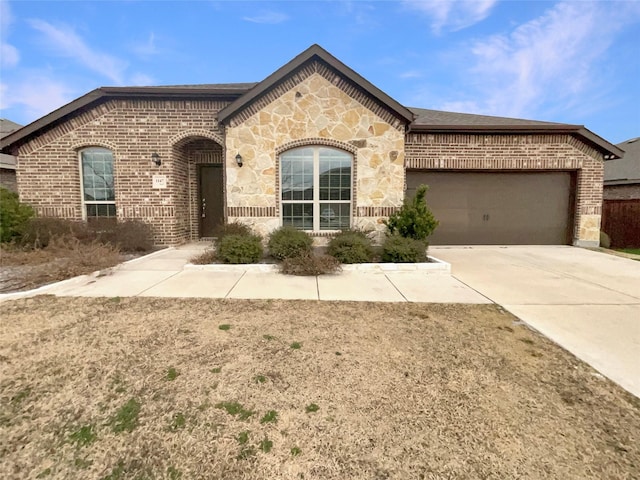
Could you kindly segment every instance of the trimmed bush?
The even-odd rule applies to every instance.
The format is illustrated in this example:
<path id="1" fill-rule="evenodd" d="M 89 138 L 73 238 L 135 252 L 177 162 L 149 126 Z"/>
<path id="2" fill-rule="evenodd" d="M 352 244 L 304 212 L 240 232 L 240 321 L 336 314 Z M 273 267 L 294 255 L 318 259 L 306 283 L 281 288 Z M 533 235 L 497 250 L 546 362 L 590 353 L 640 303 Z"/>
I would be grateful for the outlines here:
<path id="1" fill-rule="evenodd" d="M 0 242 L 5 243 L 20 238 L 29 219 L 31 219 L 35 214 L 34 210 L 28 205 L 20 202 L 18 194 L 0 186 Z"/>
<path id="2" fill-rule="evenodd" d="M 340 262 L 335 257 L 328 255 L 313 255 L 306 252 L 299 256 L 287 258 L 283 260 L 280 266 L 281 273 L 290 275 L 309 276 L 315 276 L 325 274 L 334 273 L 341 270 Z"/>
<path id="3" fill-rule="evenodd" d="M 305 232 L 290 226 L 283 226 L 270 234 L 268 243 L 269 253 L 275 258 L 281 260 L 288 258 L 300 256 L 306 253 L 310 254 L 312 247 L 313 240 L 310 235 Z"/>
<path id="4" fill-rule="evenodd" d="M 362 263 L 370 262 L 373 255 L 373 249 L 371 239 L 363 232 L 352 230 L 348 230 L 342 232 L 331 239 L 327 248 L 327 253 L 345 264 Z"/>
<path id="5" fill-rule="evenodd" d="M 234 264 L 243 264 L 256 263 L 263 257 L 263 249 L 261 239 L 258 235 L 245 235 L 231 234 L 225 236 L 218 242 L 216 256 L 225 263 Z"/>
<path id="6" fill-rule="evenodd" d="M 405 199 L 403 205 L 400 210 L 390 215 L 385 224 L 390 235 L 398 234 L 403 237 L 412 238 L 418 240 L 425 240 L 433 233 L 439 222 L 434 218 L 432 213 L 426 203 L 425 195 L 428 189 L 427 185 L 420 185 L 417 189 L 415 195 L 410 199 Z"/>
<path id="7" fill-rule="evenodd" d="M 396 235 L 388 236 L 383 244 L 382 255 L 382 261 L 389 263 L 418 263 L 427 261 L 427 244 L 423 241 Z"/>

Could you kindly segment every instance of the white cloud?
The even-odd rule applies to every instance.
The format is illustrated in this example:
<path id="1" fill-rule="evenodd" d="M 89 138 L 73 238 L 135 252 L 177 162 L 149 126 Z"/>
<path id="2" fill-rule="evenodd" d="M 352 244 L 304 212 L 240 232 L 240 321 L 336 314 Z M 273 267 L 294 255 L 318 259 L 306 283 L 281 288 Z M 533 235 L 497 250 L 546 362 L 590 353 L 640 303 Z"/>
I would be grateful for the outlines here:
<path id="1" fill-rule="evenodd" d="M 491 10 L 497 2 L 497 0 L 404 0 L 403 4 L 412 9 L 417 10 L 431 18 L 431 28 L 434 33 L 440 33 L 442 30 L 455 31 L 461 30 L 480 22 L 489 16 Z"/>
<path id="2" fill-rule="evenodd" d="M 45 21 L 37 19 L 29 20 L 31 27 L 43 34 L 47 41 L 48 46 L 54 50 L 57 54 L 66 57 L 73 58 L 89 69 L 102 75 L 119 85 L 123 84 L 124 78 L 124 73 L 127 67 L 127 62 L 108 54 L 94 50 L 79 36 L 69 27 L 57 27 Z"/>
<path id="3" fill-rule="evenodd" d="M 243 20 L 254 23 L 265 24 L 278 24 L 287 21 L 289 18 L 289 16 L 283 13 L 268 11 L 252 17 L 243 17 Z"/>
<path id="4" fill-rule="evenodd" d="M 20 107 L 24 119 L 32 120 L 47 114 L 71 101 L 77 95 L 66 84 L 50 78 L 45 71 L 40 73 L 32 74 L 24 81 L 17 82 L 12 86 L 3 83 L 0 87 L 1 96 L 0 110 L 15 107 Z M 22 119 L 15 119 L 23 121 Z"/>
<path id="5" fill-rule="evenodd" d="M 437 107 L 450 110 L 497 115 L 534 117 L 538 115 L 542 106 L 551 104 L 559 108 L 576 106 L 602 87 L 601 64 L 617 33 L 627 21 L 638 21 L 638 8 L 623 12 L 625 4 L 617 4 L 615 8 L 601 2 L 562 2 L 547 10 L 542 16 L 519 26 L 507 35 L 497 35 L 473 42 L 470 49 L 472 56 L 470 69 L 462 73 L 473 82 L 465 93 L 472 94 L 474 98 L 453 102 L 445 102 Z"/>
<path id="6" fill-rule="evenodd" d="M 7 42 L 6 39 L 10 26 L 13 22 L 13 16 L 10 9 L 8 1 L 4 0 L 0 0 L 0 66 L 7 68 L 15 67 L 19 62 L 20 57 L 19 52 L 16 48 Z"/>
<path id="7" fill-rule="evenodd" d="M 146 42 L 138 44 L 133 47 L 134 52 L 140 56 L 147 57 L 159 54 L 160 52 L 156 44 L 156 40 L 154 32 L 151 32 Z"/>
<path id="8" fill-rule="evenodd" d="M 7 43 L 2 42 L 0 45 L 0 52 L 1 66 L 6 68 L 10 68 L 16 66 L 19 62 L 20 57 L 17 49 L 11 45 Z"/>
<path id="9" fill-rule="evenodd" d="M 404 79 L 408 79 L 419 78 L 424 77 L 422 73 L 416 70 L 408 70 L 410 71 L 406 71 L 399 74 L 399 78 Z"/>

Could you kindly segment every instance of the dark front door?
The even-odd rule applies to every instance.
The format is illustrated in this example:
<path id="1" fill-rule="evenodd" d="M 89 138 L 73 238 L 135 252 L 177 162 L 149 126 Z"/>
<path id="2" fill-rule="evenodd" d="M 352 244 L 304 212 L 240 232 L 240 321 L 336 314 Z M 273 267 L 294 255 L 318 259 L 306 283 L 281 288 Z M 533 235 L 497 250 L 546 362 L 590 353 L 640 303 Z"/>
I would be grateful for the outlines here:
<path id="1" fill-rule="evenodd" d="M 223 175 L 222 165 L 203 165 L 199 167 L 199 172 L 200 232 L 200 237 L 211 237 L 215 235 L 216 228 L 224 222 L 224 210 Z"/>

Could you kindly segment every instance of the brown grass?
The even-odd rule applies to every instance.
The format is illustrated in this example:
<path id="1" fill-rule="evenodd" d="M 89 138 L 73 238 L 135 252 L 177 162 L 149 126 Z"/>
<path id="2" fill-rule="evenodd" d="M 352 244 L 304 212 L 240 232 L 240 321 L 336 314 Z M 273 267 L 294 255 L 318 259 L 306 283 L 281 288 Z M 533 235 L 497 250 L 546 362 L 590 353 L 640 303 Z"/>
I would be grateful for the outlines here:
<path id="1" fill-rule="evenodd" d="M 640 402 L 495 306 L 157 299 L 131 298 L 102 299 L 34 297 L 0 304 L 0 470 L 6 478 L 130 479 L 139 478 L 224 479 L 631 479 L 640 477 Z"/>
<path id="2" fill-rule="evenodd" d="M 205 265 L 212 264 L 217 262 L 217 258 L 215 250 L 212 248 L 207 250 L 190 258 L 189 262 L 196 265 Z"/>
<path id="3" fill-rule="evenodd" d="M 123 257 L 117 248 L 96 242 L 83 243 L 74 237 L 54 237 L 45 249 L 24 249 L 13 247 L 3 246 L 0 252 L 0 293 L 15 291 L 26 290 L 57 281 L 80 275 L 87 274 L 114 266 L 123 261 Z"/>

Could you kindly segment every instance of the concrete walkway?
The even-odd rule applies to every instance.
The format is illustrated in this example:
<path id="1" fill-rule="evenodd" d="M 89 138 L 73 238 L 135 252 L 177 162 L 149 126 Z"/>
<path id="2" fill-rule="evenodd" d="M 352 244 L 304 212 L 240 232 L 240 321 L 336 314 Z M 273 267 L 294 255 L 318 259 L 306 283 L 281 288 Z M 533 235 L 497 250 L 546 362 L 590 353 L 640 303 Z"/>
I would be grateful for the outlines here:
<path id="1" fill-rule="evenodd" d="M 365 272 L 343 272 L 338 275 L 327 275 L 316 277 L 304 277 L 283 275 L 274 271 L 261 271 L 241 266 L 224 267 L 217 271 L 184 267 L 188 260 L 208 247 L 206 243 L 195 243 L 160 251 L 148 256 L 120 265 L 111 274 L 99 277 L 88 277 L 54 286 L 41 293 L 63 296 L 92 296 L 121 297 L 132 296 L 189 298 L 286 299 L 366 301 L 391 302 L 474 303 L 491 303 L 491 301 L 446 273 L 426 273 L 420 270 L 409 271 Z"/>
<path id="2" fill-rule="evenodd" d="M 629 391 L 640 397 L 640 262 L 629 259 L 573 247 L 543 246 L 539 247 L 432 247 L 429 253 L 451 264 L 454 277 L 512 313 Z"/>

